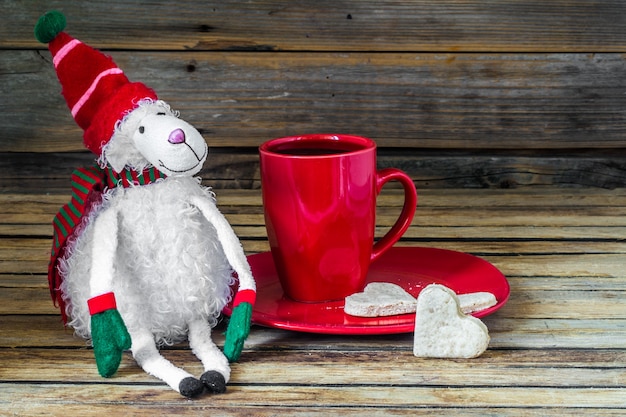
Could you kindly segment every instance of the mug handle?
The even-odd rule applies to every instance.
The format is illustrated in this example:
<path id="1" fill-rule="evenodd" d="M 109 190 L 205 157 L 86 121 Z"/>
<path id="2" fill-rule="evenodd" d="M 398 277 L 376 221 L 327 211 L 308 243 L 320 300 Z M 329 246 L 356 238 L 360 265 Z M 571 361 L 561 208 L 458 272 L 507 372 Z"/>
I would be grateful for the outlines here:
<path id="1" fill-rule="evenodd" d="M 417 193 L 413 182 L 409 176 L 401 170 L 394 168 L 387 168 L 377 171 L 377 195 L 380 193 L 383 187 L 388 181 L 395 180 L 400 182 L 404 189 L 405 200 L 401 214 L 392 227 L 379 241 L 374 244 L 371 256 L 370 262 L 374 261 L 387 250 L 396 243 L 409 227 L 414 216 L 417 204 Z"/>

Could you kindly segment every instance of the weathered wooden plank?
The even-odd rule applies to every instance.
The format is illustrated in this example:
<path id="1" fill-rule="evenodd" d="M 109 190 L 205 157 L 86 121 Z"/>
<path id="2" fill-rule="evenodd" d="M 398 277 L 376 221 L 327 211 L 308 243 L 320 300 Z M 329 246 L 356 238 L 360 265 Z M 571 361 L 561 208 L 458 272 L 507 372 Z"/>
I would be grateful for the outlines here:
<path id="1" fill-rule="evenodd" d="M 626 188 L 611 190 L 605 190 L 589 188 L 565 188 L 550 187 L 546 188 L 497 190 L 493 189 L 476 190 L 460 188 L 450 189 L 418 189 L 419 201 L 418 208 L 442 208 L 452 210 L 465 210 L 469 208 L 484 207 L 498 210 L 502 208 L 517 209 L 521 211 L 534 210 L 555 210 L 611 208 L 618 210 L 626 208 Z M 35 213 L 51 213 L 70 199 L 69 182 L 64 193 L 58 194 L 39 191 L 39 194 L 25 193 L 0 193 L 0 212 L 13 213 L 17 211 L 31 211 Z M 262 206 L 261 190 L 228 189 L 217 191 L 218 207 L 233 207 L 232 213 L 243 212 L 252 207 L 258 208 Z M 377 205 L 387 207 L 399 207 L 403 204 L 401 191 L 392 189 L 384 189 L 377 199 Z"/>
<path id="2" fill-rule="evenodd" d="M 527 290 L 519 291 L 513 286 L 512 295 L 500 314 L 500 317 L 517 318 L 575 319 L 594 318 L 619 319 L 624 317 L 624 311 L 623 298 L 626 294 L 620 291 L 564 291 L 557 289 L 542 291 L 535 291 Z"/>
<path id="3" fill-rule="evenodd" d="M 588 291 L 562 291 L 557 289 L 547 290 L 533 290 L 525 288 L 518 292 L 514 286 L 508 302 L 499 313 L 499 317 L 506 318 L 567 319 L 620 319 L 624 317 L 624 310 L 623 299 L 626 295 L 625 291 L 604 291 L 600 290 Z M 34 288 L 4 288 L 0 297 L 0 314 L 58 314 L 58 309 L 53 306 L 48 289 Z"/>
<path id="4" fill-rule="evenodd" d="M 436 226 L 413 225 L 403 236 L 397 245 L 406 246 L 434 247 L 483 255 L 491 254 L 496 255 L 511 253 L 518 255 L 529 254 L 548 254 L 561 253 L 565 254 L 586 253 L 624 253 L 624 243 L 618 243 L 626 233 L 626 227 L 564 226 L 544 227 L 526 226 L 456 226 L 452 225 Z M 33 238 L 42 239 L 36 245 L 44 248 L 51 245 L 51 224 L 34 225 L 0 225 L 0 234 L 10 240 L 16 238 Z M 233 228 L 244 246 L 248 254 L 269 250 L 269 245 L 265 226 L 241 226 L 234 224 Z M 376 227 L 376 236 L 380 237 L 389 230 L 389 225 Z M 12 250 L 5 250 L 0 257 L 10 259 Z M 32 260 L 39 260 L 44 252 L 39 252 Z"/>
<path id="5" fill-rule="evenodd" d="M 585 278 L 577 277 L 544 277 L 540 276 L 526 277 L 508 276 L 507 279 L 511 286 L 517 292 L 524 293 L 530 290 L 534 291 L 536 290 L 547 291 L 557 289 L 561 291 L 585 291 L 592 292 L 598 290 L 616 294 L 620 293 L 626 289 L 626 281 L 625 277 L 608 278 L 594 277 Z"/>
<path id="6" fill-rule="evenodd" d="M 3 1 L 3 8 L 10 17 L 0 31 L 0 48 L 30 48 L 38 46 L 32 35 L 32 27 L 41 13 L 47 9 L 59 8 L 67 15 L 70 33 L 85 41 L 105 48 L 183 50 L 277 50 L 344 51 L 348 50 L 411 51 L 433 50 L 438 51 L 624 51 L 626 40 L 624 25 L 625 5 L 619 1 L 523 1 L 511 0 L 485 3 L 477 1 L 367 1 L 347 2 L 319 1 L 315 2 L 293 1 L 286 4 L 280 1 L 228 2 L 203 2 L 202 6 L 192 1 L 140 1 L 132 3 L 114 0 L 105 3 L 94 1 L 71 3 L 55 0 L 46 3 L 45 8 L 37 2 Z"/>
<path id="7" fill-rule="evenodd" d="M 503 317 L 497 313 L 483 319 L 489 329 L 491 338 L 490 349 L 548 349 L 603 349 L 626 349 L 626 319 L 620 319 L 516 319 Z M 254 326 L 246 343 L 246 351 L 251 353 L 273 349 L 309 351 L 324 350 L 331 346 L 342 351 L 394 349 L 411 350 L 412 334 L 352 337 L 300 333 Z M 71 329 L 64 329 L 59 315 L 34 315 L 4 315 L 0 321 L 0 347 L 17 348 L 43 347 L 76 348 L 86 347 L 82 339 L 75 338 Z M 213 337 L 217 344 L 223 345 L 223 324 L 214 330 Z"/>
<path id="8" fill-rule="evenodd" d="M 529 277 L 536 276 L 596 278 L 618 278 L 624 276 L 623 262 L 624 254 L 593 254 L 589 255 L 576 253 L 570 255 L 512 254 L 508 256 L 480 254 L 499 269 L 506 276 L 512 276 Z M 48 256 L 38 255 L 37 259 L 27 260 L 14 260 L 9 258 L 0 263 L 0 274 L 15 274 L 46 273 L 48 265 Z M 243 249 L 250 253 L 263 252 L 269 250 L 269 244 L 265 241 L 260 242 L 252 241 L 242 241 Z M 43 245 L 41 250 L 49 253 L 48 245 Z"/>
<path id="9" fill-rule="evenodd" d="M 483 191 L 453 190 L 447 192 L 450 199 L 442 198 L 443 194 L 418 189 L 419 201 L 413 223 L 414 227 L 434 227 L 438 226 L 459 227 L 526 227 L 530 228 L 545 227 L 597 227 L 601 235 L 609 228 L 618 228 L 626 226 L 626 207 L 617 192 L 613 195 L 609 192 L 586 196 L 584 191 L 577 193 L 527 194 L 514 191 L 504 191 L 494 194 Z M 69 201 L 69 195 L 32 195 L 0 194 L 0 225 L 48 225 L 60 207 Z M 260 190 L 228 194 L 222 190 L 217 193 L 217 205 L 233 225 L 251 227 L 265 225 Z M 403 194 L 384 189 L 378 199 L 377 224 L 382 227 L 391 225 L 396 219 L 403 201 Z M 590 233 L 589 238 L 596 237 Z"/>
<path id="10" fill-rule="evenodd" d="M 590 229 L 589 239 L 600 238 L 613 230 L 618 235 L 625 226 L 626 220 L 619 214 L 626 209 L 620 208 L 578 208 L 562 209 L 560 214 L 557 208 L 519 210 L 507 208 L 492 209 L 488 207 L 460 208 L 423 208 L 419 206 L 412 221 L 408 236 L 424 236 L 422 228 L 458 228 L 462 231 L 486 228 L 482 235 L 485 239 L 491 237 L 488 232 L 511 227 L 511 237 L 520 237 L 514 227 L 526 229 L 531 236 L 534 228 L 583 228 Z M 233 227 L 240 226 L 253 237 L 259 237 L 263 234 L 256 228 L 264 226 L 264 216 L 261 208 L 251 210 L 253 213 L 241 213 L 241 209 L 232 209 L 227 206 L 223 206 L 217 203 Z M 2 224 L 9 225 L 49 226 L 56 213 L 62 204 L 56 206 L 50 205 L 51 212 L 39 214 L 23 213 L 7 213 L 0 216 Z M 381 230 L 395 222 L 400 212 L 399 208 L 377 208 L 376 224 Z M 563 234 L 556 229 L 554 238 Z M 593 231 L 598 226 L 598 235 Z M 455 233 L 451 230 L 443 233 Z M 458 238 L 464 237 L 459 233 Z"/>
<path id="11" fill-rule="evenodd" d="M 13 274 L 4 274 L 0 275 L 0 288 L 47 288 L 48 286 L 47 279 L 45 274 L 38 274 L 32 273 L 27 275 Z"/>
<path id="12" fill-rule="evenodd" d="M 623 244 L 610 242 L 622 239 L 626 230 L 624 226 L 597 227 L 593 226 L 518 226 L 514 225 L 502 226 L 479 225 L 475 226 L 460 226 L 452 224 L 436 225 L 422 225 L 415 222 L 403 236 L 397 245 L 436 247 L 467 252 L 485 254 L 501 254 L 508 251 L 516 254 L 561 253 L 623 253 Z M 14 225 L 0 225 L 0 233 L 6 237 L 25 238 L 32 237 L 43 239 L 34 244 L 38 248 L 45 248 L 51 245 L 51 227 L 49 223 L 35 226 L 16 224 Z M 247 252 L 251 254 L 266 250 L 267 236 L 265 226 L 243 226 L 233 223 L 233 228 L 239 237 Z M 34 248 L 31 243 L 19 243 L 15 248 L 10 244 L 0 256 L 0 258 L 12 259 L 12 252 L 17 251 L 17 247 L 25 248 L 35 255 L 31 260 L 43 259 L 44 251 L 32 252 Z M 376 236 L 380 237 L 388 231 L 390 224 L 376 227 Z M 231 222 L 243 219 L 239 216 L 226 215 Z M 541 242 L 541 239 L 548 239 L 548 242 Z M 389 222 L 395 219 L 389 217 Z M 565 240 L 573 240 L 573 243 Z"/>
<path id="13" fill-rule="evenodd" d="M 529 403 L 536 407 L 611 408 L 626 409 L 626 388 L 582 388 L 506 387 L 483 387 L 479 389 L 468 387 L 359 386 L 307 386 L 281 387 L 261 385 L 232 386 L 226 395 L 210 396 L 210 407 L 247 407 L 276 406 L 285 407 L 318 407 L 322 404 L 333 407 L 352 407 L 364 409 L 374 409 L 432 407 L 455 408 L 460 407 L 474 408 L 481 407 L 523 408 Z M 146 387 L 139 385 L 83 384 L 79 385 L 53 384 L 29 385 L 29 396 L 23 396 L 24 385 L 20 384 L 6 384 L 0 395 L 0 401 L 6 404 L 12 401 L 14 407 L 20 409 L 30 403 L 39 404 L 62 404 L 87 406 L 109 404 L 131 404 L 135 406 L 158 403 L 171 404 L 190 403 L 165 386 L 153 387 L 146 395 Z M 204 403 L 201 399 L 191 404 Z"/>
<path id="14" fill-rule="evenodd" d="M 567 291 L 555 290 L 535 290 L 524 288 L 519 292 L 513 284 L 512 294 L 507 305 L 499 315 L 503 317 L 520 318 L 520 317 L 535 318 L 623 318 L 623 305 L 618 299 L 624 295 L 622 290 Z M 58 310 L 53 306 L 47 288 L 4 288 L 1 298 L 0 314 L 57 314 Z"/>
<path id="15" fill-rule="evenodd" d="M 530 290 L 548 291 L 557 288 L 562 291 L 607 291 L 622 292 L 626 291 L 626 273 L 624 276 L 616 277 L 561 277 L 537 276 L 529 277 L 507 276 L 507 280 L 517 293 L 519 291 L 524 292 Z M 0 288 L 31 288 L 48 289 L 48 284 L 45 272 L 37 274 L 33 273 L 25 275 L 11 274 L 4 274 L 0 275 Z M 455 250 L 460 249 L 453 245 L 449 245 Z"/>
<path id="16" fill-rule="evenodd" d="M 612 255 L 618 255 L 626 253 L 626 243 L 599 239 L 597 241 L 592 238 L 570 241 L 560 241 L 556 239 L 546 242 L 533 239 L 506 241 L 504 237 L 487 235 L 479 233 L 482 227 L 468 235 L 460 237 L 449 234 L 444 234 L 445 238 L 437 239 L 436 232 L 426 236 L 420 232 L 418 238 L 411 233 L 408 238 L 404 238 L 396 245 L 407 247 L 434 247 L 471 253 L 489 257 L 493 259 L 507 255 L 517 257 L 526 256 L 535 258 L 544 256 L 546 260 L 563 257 L 563 261 L 576 262 L 572 256 L 587 255 L 591 258 L 596 254 L 599 263 L 603 259 L 609 262 L 613 259 Z M 2 238 L 0 242 L 0 260 L 4 262 L 12 260 L 17 262 L 44 261 L 48 259 L 52 239 L 44 238 L 39 239 L 25 238 Z M 234 226 L 234 231 L 238 233 L 244 246 L 257 247 L 258 244 L 265 244 L 265 241 L 249 240 L 255 237 L 248 233 L 247 227 Z M 263 228 L 255 227 L 253 231 L 258 232 L 258 238 L 267 238 Z M 603 255 L 611 255 L 607 258 L 602 258 Z M 624 276 L 617 273 L 618 277 Z M 455 238 L 462 241 L 454 241 Z"/>
<path id="17" fill-rule="evenodd" d="M 594 216 L 598 214 L 595 210 L 612 210 L 616 217 L 620 217 L 626 207 L 626 189 L 604 190 L 589 188 L 582 189 L 549 187 L 547 188 L 498 190 L 494 189 L 475 190 L 471 189 L 418 189 L 418 209 L 435 209 L 457 211 L 488 209 L 526 212 L 529 210 L 546 212 L 569 212 L 573 210 L 584 217 L 584 211 L 589 210 Z M 40 189 L 38 194 L 26 193 L 0 193 L 0 214 L 4 222 L 11 222 L 11 215 L 22 213 L 41 215 L 53 215 L 59 207 L 70 200 L 69 177 L 64 192 L 60 194 L 43 192 Z M 217 191 L 217 203 L 222 210 L 231 213 L 262 213 L 261 189 L 250 190 L 230 189 Z M 385 188 L 377 198 L 377 206 L 382 207 L 402 207 L 402 191 Z M 33 218 L 28 221 L 39 222 L 41 218 Z"/>
<path id="18" fill-rule="evenodd" d="M 422 225 L 410 227 L 403 237 L 400 244 L 404 246 L 425 246 L 438 247 L 469 252 L 501 252 L 505 249 L 518 253 L 528 252 L 531 248 L 523 242 L 518 243 L 513 240 L 536 240 L 535 247 L 538 251 L 545 252 L 550 248 L 554 251 L 565 249 L 560 245 L 553 240 L 569 239 L 582 241 L 578 245 L 588 245 L 590 251 L 595 252 L 605 250 L 601 245 L 596 246 L 593 240 L 621 240 L 626 234 L 626 226 L 609 226 L 605 227 L 593 226 L 541 226 L 482 226 L 478 227 L 446 225 L 442 226 Z M 19 223 L 13 224 L 0 224 L 0 235 L 7 237 L 51 237 L 52 228 L 50 221 L 45 223 L 32 225 Z M 254 253 L 266 250 L 262 242 L 254 239 L 267 239 L 267 233 L 264 225 L 248 226 L 242 226 L 234 225 L 233 228 L 246 247 L 248 253 Z M 388 230 L 388 226 L 381 226 L 376 229 L 377 236 L 381 236 Z M 452 239 L 460 240 L 455 242 L 443 241 Z M 548 239 L 550 242 L 541 242 L 540 239 Z M 485 239 L 492 239 L 497 241 L 490 242 Z M 476 241 L 482 242 L 477 245 Z"/>
<path id="19" fill-rule="evenodd" d="M 40 347 L 47 348 L 56 347 L 64 349 L 73 348 L 86 348 L 87 344 L 84 340 L 75 336 L 72 329 L 64 327 L 59 310 L 52 315 L 4 315 L 0 317 L 0 341 L 1 347 L 13 349 L 20 348 L 27 348 L 27 349 Z M 53 304 L 50 299 L 49 304 Z"/>
<path id="20" fill-rule="evenodd" d="M 350 362 L 360 363 L 364 371 L 372 372 L 385 363 L 397 361 L 398 369 L 391 370 L 394 381 L 379 381 L 378 384 L 400 384 L 441 385 L 442 378 L 448 378 L 451 385 L 474 385 L 464 378 L 451 379 L 455 371 L 469 373 L 474 379 L 484 379 L 478 385 L 488 385 L 490 381 L 485 378 L 478 378 L 479 373 L 518 368 L 544 372 L 551 369 L 555 372 L 574 368 L 592 374 L 596 382 L 588 381 L 589 385 L 600 384 L 619 386 L 618 372 L 626 372 L 626 355 L 622 349 L 557 349 L 536 351 L 532 349 L 489 349 L 478 358 L 457 360 L 413 357 L 412 348 L 405 343 L 411 339 L 403 335 L 387 336 L 388 341 L 383 340 L 380 349 L 375 349 L 377 338 L 371 337 L 337 336 L 343 343 L 335 344 L 329 339 L 324 347 L 320 342 L 309 349 L 296 347 L 301 338 L 299 333 L 282 332 L 285 340 L 291 340 L 291 348 L 283 343 L 254 350 L 250 349 L 235 365 L 240 383 L 269 383 L 272 379 L 266 373 L 278 374 L 280 379 L 273 380 L 275 384 L 288 383 L 308 384 L 302 375 L 293 375 L 276 365 L 282 362 L 301 363 L 304 368 L 311 366 L 306 373 L 321 373 L 320 367 L 341 367 L 341 356 L 345 355 Z M 91 348 L 41 348 L 34 346 L 28 349 L 2 349 L 0 360 L 3 369 L 10 369 L 15 381 L 37 380 L 34 368 L 50 368 L 50 382 L 75 381 L 102 382 L 93 364 L 93 352 Z M 173 362 L 185 364 L 189 363 L 193 372 L 202 368 L 186 343 L 160 350 Z M 152 382 L 152 377 L 146 375 L 135 365 L 129 353 L 125 353 L 124 368 L 118 376 L 130 379 L 134 382 Z M 62 369 L 69 365 L 75 369 L 83 368 L 85 373 L 77 372 L 73 375 L 54 374 L 55 363 Z M 366 385 L 372 383 L 371 378 L 364 375 L 352 375 L 354 383 Z M 533 385 L 537 375 L 519 376 L 519 385 Z M 401 373 L 415 363 L 416 374 L 408 375 Z M 27 358 L 41 365 L 31 367 L 24 361 L 20 362 L 17 358 Z M 562 382 L 574 386 L 584 386 L 585 380 Z M 354 343 L 351 350 L 344 350 L 342 345 L 351 339 Z M 557 385 L 558 379 L 549 378 L 543 385 Z M 412 378 L 430 373 L 434 374 L 432 379 L 422 378 L 417 380 Z M 328 383 L 329 375 L 319 375 L 320 383 Z M 604 376 L 593 372 L 602 370 L 616 373 Z M 223 343 L 223 337 L 213 335 L 220 347 Z M 443 375 L 443 368 L 453 371 L 451 375 Z M 505 375 L 497 376 L 506 387 Z M 351 381 L 342 379 L 338 382 L 345 385 Z M 256 373 L 262 379 L 253 379 Z M 307 361 L 302 360 L 303 355 L 308 356 Z M 470 369 L 478 364 L 480 369 Z M 259 368 L 259 373 L 250 371 Z M 60 362 L 53 361 L 55 356 Z M 351 378 L 346 375 L 341 378 Z"/>
<path id="21" fill-rule="evenodd" d="M 492 189 L 476 190 L 464 188 L 446 189 L 433 189 L 417 190 L 420 197 L 419 206 L 459 208 L 471 207 L 482 204 L 492 207 L 518 207 L 523 210 L 534 207 L 588 207 L 592 208 L 597 206 L 608 207 L 614 207 L 626 206 L 626 188 L 607 190 L 590 188 L 542 187 L 533 189 Z M 228 205 L 261 206 L 261 195 L 259 190 L 234 190 L 219 190 L 218 199 L 221 204 Z M 396 197 L 402 194 L 401 190 L 386 190 L 378 197 L 378 201 L 387 206 L 399 206 L 403 203 Z"/>
<path id="22" fill-rule="evenodd" d="M 296 385 L 323 384 L 347 385 L 474 386 L 515 386 L 621 387 L 626 374 L 625 354 L 619 351 L 604 352 L 588 350 L 581 351 L 561 350 L 546 352 L 488 350 L 478 358 L 471 360 L 427 359 L 413 357 L 411 349 L 373 352 L 369 350 L 346 352 L 330 348 L 326 351 L 282 351 L 246 352 L 239 363 L 233 365 L 233 384 Z M 0 364 L 5 375 L 13 382 L 25 382 L 45 380 L 51 383 L 73 382 L 99 383 L 105 381 L 98 374 L 94 362 L 93 351 L 84 349 L 2 349 L 0 357 Z M 127 352 L 124 356 L 121 368 L 111 382 L 123 384 L 136 383 L 145 384 L 156 383 L 155 379 L 141 370 Z M 203 367 L 189 349 L 163 350 L 163 356 L 194 374 L 202 374 Z M 292 372 L 285 364 L 297 364 L 299 372 Z M 358 368 L 358 372 L 345 372 L 350 368 Z M 384 371 L 385 379 L 381 381 L 380 376 Z"/>
<path id="23" fill-rule="evenodd" d="M 4 251 L 0 250 L 0 252 L 4 252 L 0 266 L 0 274 L 30 274 L 35 273 L 37 274 L 46 273 L 48 266 L 51 241 L 44 239 L 41 243 L 40 248 L 21 255 L 27 257 L 32 253 L 34 258 L 26 259 L 16 259 L 10 256 L 14 250 Z M 268 241 L 243 240 L 242 243 L 243 249 L 249 254 L 268 251 L 270 249 Z"/>
<path id="24" fill-rule="evenodd" d="M 483 319 L 489 330 L 491 338 L 490 347 L 494 348 L 517 349 L 533 348 L 537 349 L 572 348 L 605 349 L 626 349 L 626 321 L 622 319 L 596 319 L 592 320 L 580 319 L 554 319 L 548 318 L 526 319 L 512 319 L 502 317 L 497 313 Z"/>
<path id="25" fill-rule="evenodd" d="M 536 244 L 531 240 L 527 242 L 517 242 L 509 247 L 503 243 L 498 247 L 479 241 L 462 244 L 435 240 L 430 242 L 427 238 L 413 243 L 402 240 L 398 245 L 409 246 L 425 246 L 464 251 L 480 255 L 500 269 L 506 276 L 521 276 L 530 277 L 534 276 L 573 277 L 624 277 L 623 267 L 624 247 L 623 243 L 583 242 L 571 245 L 554 242 L 547 244 Z M 43 273 L 47 270 L 51 241 L 47 239 L 0 239 L 0 273 L 6 274 Z M 246 253 L 255 253 L 269 250 L 269 243 L 263 237 L 263 240 L 250 240 L 242 239 L 242 244 Z M 590 250 L 585 250 L 586 245 Z"/>
<path id="26" fill-rule="evenodd" d="M 442 150 L 436 152 L 417 149 L 412 151 L 404 150 L 401 156 L 392 151 L 383 148 L 378 154 L 378 167 L 399 167 L 412 178 L 418 189 L 461 188 L 507 188 L 557 186 L 576 186 L 610 188 L 626 186 L 626 156 L 614 152 L 588 151 L 581 154 L 567 154 L 534 152 L 529 156 L 517 155 L 512 151 L 506 153 L 488 152 L 458 152 Z M 52 193 L 63 193 L 68 187 L 68 180 L 74 168 L 91 164 L 94 158 L 91 154 L 67 154 L 0 153 L 0 188 L 5 192 L 37 192 L 43 188 Z M 243 148 L 212 153 L 200 174 L 205 184 L 216 189 L 233 188 L 251 189 L 260 187 L 259 160 L 256 151 Z"/>
<path id="27" fill-rule="evenodd" d="M 572 277 L 623 277 L 623 255 L 601 254 L 573 254 L 568 256 L 558 255 L 522 255 L 509 257 L 489 256 L 483 256 L 498 268 L 506 275 L 530 277 L 535 276 Z"/>
<path id="28" fill-rule="evenodd" d="M 548 149 L 623 148 L 626 129 L 624 88 L 626 61 L 621 54 L 497 54 L 345 53 L 294 54 L 274 53 L 129 52 L 121 51 L 113 55 L 132 80 L 140 80 L 148 84 L 202 132 L 210 145 L 218 147 L 255 147 L 267 139 L 292 134 L 326 131 L 359 134 L 376 140 L 380 147 L 451 149 Z M 83 150 L 80 129 L 75 125 L 65 104 L 48 55 L 34 51 L 0 50 L 3 78 L 0 88 L 0 109 L 4 115 L 0 145 L 0 152 L 51 152 Z M 37 106 L 33 108 L 31 97 L 37 97 Z"/>
<path id="29" fill-rule="evenodd" d="M 619 214 L 626 209 L 604 208 L 572 208 L 559 210 L 555 208 L 527 210 L 500 208 L 494 211 L 487 207 L 461 208 L 457 209 L 447 208 L 424 208 L 418 207 L 414 218 L 411 223 L 413 227 L 482 227 L 500 228 L 507 227 L 521 227 L 525 228 L 542 227 L 600 227 L 599 231 L 611 227 L 621 228 L 626 226 L 626 219 Z M 226 206 L 221 206 L 217 203 L 226 217 L 233 226 L 243 225 L 248 227 L 264 225 L 264 216 L 261 208 L 255 209 L 250 213 L 241 213 L 240 208 L 234 213 Z M 40 214 L 31 214 L 9 213 L 1 216 L 7 224 L 28 224 L 31 219 L 36 224 L 49 225 L 61 205 L 55 207 L 52 213 Z M 399 208 L 377 208 L 377 225 L 383 227 L 392 225 L 396 220 L 400 212 Z"/>
<path id="30" fill-rule="evenodd" d="M 124 403 L 90 404 L 88 408 L 81 404 L 55 403 L 22 403 L 9 406 L 8 410 L 17 415 L 43 415 L 51 417 L 66 417 L 71 416 L 98 417 L 112 413 L 119 415 L 131 415 L 140 417 L 157 415 L 196 416 L 200 413 L 209 413 L 222 416 L 243 416 L 274 417 L 278 415 L 285 415 L 301 417 L 309 417 L 335 415 L 360 417 L 365 414 L 369 417 L 426 416 L 447 414 L 462 417 L 483 417 L 489 415 L 506 417 L 523 415 L 529 417 L 570 416 L 582 413 L 580 408 L 557 407 L 528 407 L 502 408 L 496 407 L 482 408 L 432 407 L 426 406 L 402 408 L 392 405 L 380 408 L 340 407 L 319 405 L 306 407 L 274 405 L 225 407 L 213 405 L 210 399 L 192 402 L 184 401 L 165 403 L 161 401 L 145 404 Z M 585 408 L 585 412 L 594 416 L 613 416 L 623 417 L 624 409 L 598 408 Z M 18 395 L 19 391 L 25 389 L 23 385 L 9 387 L 10 395 Z M 51 386 L 50 391 L 56 389 Z"/>

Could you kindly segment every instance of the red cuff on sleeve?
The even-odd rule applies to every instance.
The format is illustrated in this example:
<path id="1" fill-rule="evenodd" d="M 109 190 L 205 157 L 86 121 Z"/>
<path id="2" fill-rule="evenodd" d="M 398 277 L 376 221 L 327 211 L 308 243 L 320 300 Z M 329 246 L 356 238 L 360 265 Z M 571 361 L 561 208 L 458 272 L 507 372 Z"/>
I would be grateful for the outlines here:
<path id="1" fill-rule="evenodd" d="M 237 293 L 234 298 L 233 304 L 233 308 L 244 302 L 247 302 L 253 305 L 255 304 L 256 296 L 256 291 L 251 289 L 245 289 L 247 290 L 242 290 Z"/>
<path id="2" fill-rule="evenodd" d="M 117 309 L 115 297 L 113 292 L 109 292 L 92 298 L 87 301 L 90 313 L 92 316 L 99 313 L 112 309 Z"/>

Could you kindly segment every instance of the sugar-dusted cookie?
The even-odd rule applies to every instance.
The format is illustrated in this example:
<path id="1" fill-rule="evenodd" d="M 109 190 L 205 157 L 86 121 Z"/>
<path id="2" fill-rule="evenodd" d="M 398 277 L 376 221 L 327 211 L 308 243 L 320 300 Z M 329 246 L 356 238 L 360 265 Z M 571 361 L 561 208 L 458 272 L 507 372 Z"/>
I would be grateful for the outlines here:
<path id="1" fill-rule="evenodd" d="M 474 292 L 476 293 L 459 294 L 458 297 L 460 305 L 461 311 L 466 314 L 477 312 L 493 306 L 497 303 L 495 295 L 491 293 L 487 292 Z"/>
<path id="2" fill-rule="evenodd" d="M 363 292 L 350 295 L 346 297 L 344 311 L 350 315 L 364 317 L 369 317 L 388 316 L 402 314 L 415 313 L 416 300 L 400 286 L 390 283 L 374 282 L 367 285 Z"/>
<path id="3" fill-rule="evenodd" d="M 473 358 L 479 356 L 487 349 L 490 338 L 487 327 L 477 318 L 466 315 L 461 311 L 458 298 L 453 291 L 442 285 L 433 284 L 426 287 L 419 295 L 417 302 L 413 352 L 415 356 L 422 357 L 451 358 Z"/>

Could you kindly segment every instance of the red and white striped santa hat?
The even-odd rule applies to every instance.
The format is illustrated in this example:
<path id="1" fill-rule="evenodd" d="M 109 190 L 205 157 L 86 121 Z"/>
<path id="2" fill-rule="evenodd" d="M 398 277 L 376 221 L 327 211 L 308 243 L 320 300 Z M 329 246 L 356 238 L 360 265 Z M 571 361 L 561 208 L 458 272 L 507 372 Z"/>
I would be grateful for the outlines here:
<path id="1" fill-rule="evenodd" d="M 121 69 L 113 62 L 112 58 L 74 38 L 63 32 L 65 25 L 65 17 L 59 11 L 51 11 L 42 16 L 35 27 L 35 36 L 41 43 L 48 43 L 57 75 L 62 87 L 62 93 L 75 121 L 84 131 L 84 145 L 97 155 L 101 155 L 103 146 L 112 138 L 116 124 L 127 114 L 138 107 L 140 101 L 146 99 L 157 100 L 157 95 L 153 90 L 139 82 L 130 82 Z"/>

